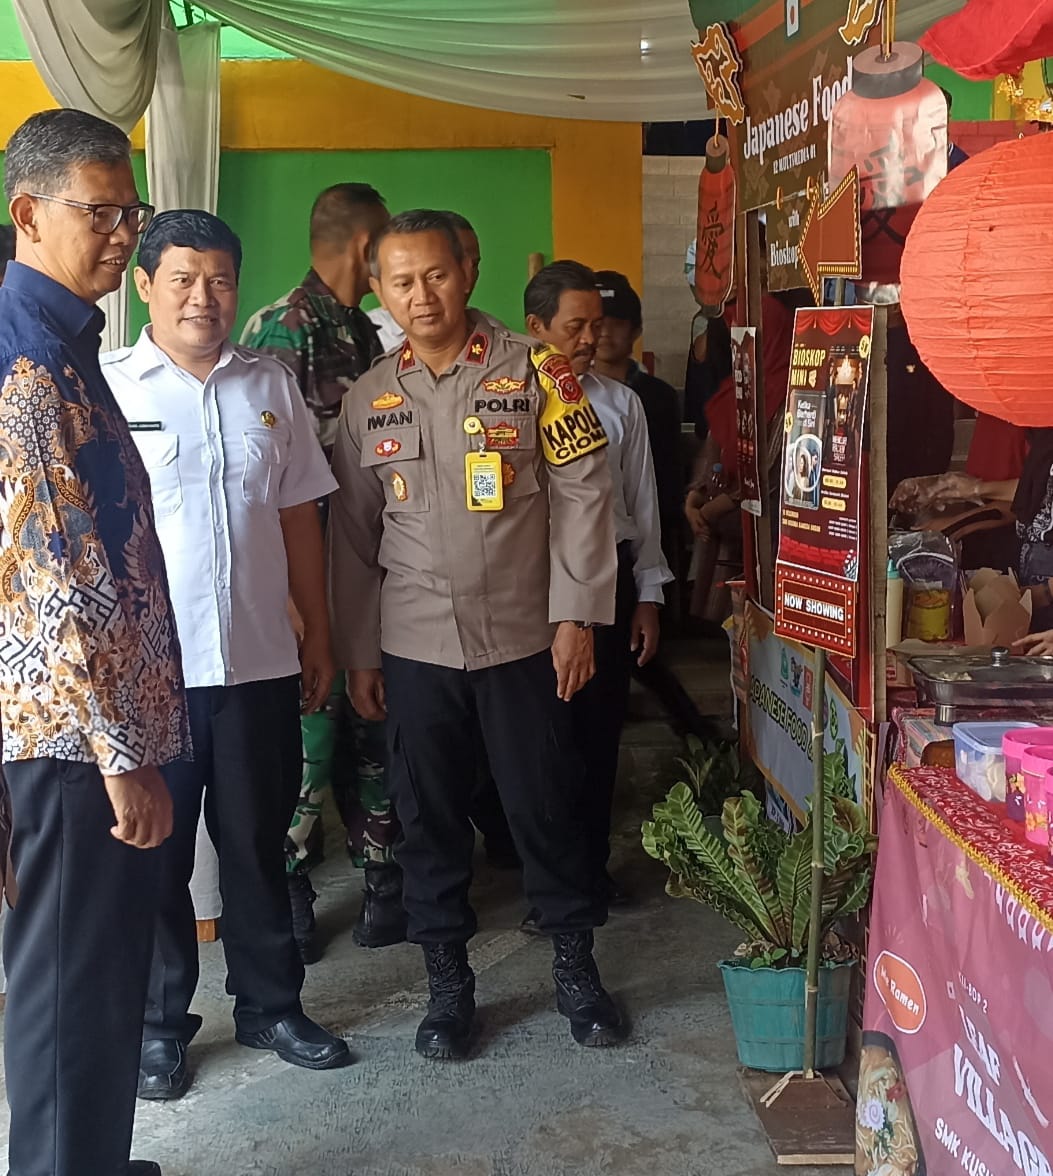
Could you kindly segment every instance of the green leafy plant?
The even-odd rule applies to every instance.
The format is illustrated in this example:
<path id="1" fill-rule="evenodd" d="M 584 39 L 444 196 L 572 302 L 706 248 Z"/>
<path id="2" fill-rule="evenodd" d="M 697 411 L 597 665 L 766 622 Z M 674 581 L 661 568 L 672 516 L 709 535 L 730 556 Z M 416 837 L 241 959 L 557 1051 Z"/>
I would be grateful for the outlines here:
<path id="1" fill-rule="evenodd" d="M 721 815 L 725 841 L 709 832 L 691 787 L 681 781 L 653 808 L 653 819 L 642 826 L 644 851 L 667 866 L 671 873 L 666 889 L 672 897 L 687 897 L 709 906 L 745 933 L 747 941 L 737 954 L 745 967 L 796 967 L 802 965 L 807 949 L 811 895 L 812 814 L 798 833 L 790 834 L 765 817 L 758 799 L 748 792 L 726 800 Z M 825 833 L 822 926 L 824 959 L 835 959 L 843 955 L 843 944 L 831 931 L 838 919 L 862 909 L 870 893 L 871 859 L 877 840 L 870 834 L 862 807 L 847 798 L 827 793 L 824 806 Z"/>
<path id="2" fill-rule="evenodd" d="M 705 742 L 694 735 L 688 735 L 686 739 L 687 755 L 677 758 L 676 762 L 684 773 L 684 779 L 690 788 L 704 817 L 720 815 L 725 800 L 743 791 L 743 772 L 737 749 L 734 744 Z"/>
<path id="3" fill-rule="evenodd" d="M 828 793 L 853 800 L 855 796 L 855 783 L 848 770 L 848 757 L 846 740 L 839 735 L 839 726 L 836 707 L 831 704 L 829 708 L 829 730 L 835 745 L 833 752 L 824 752 L 823 762 L 824 786 Z"/>

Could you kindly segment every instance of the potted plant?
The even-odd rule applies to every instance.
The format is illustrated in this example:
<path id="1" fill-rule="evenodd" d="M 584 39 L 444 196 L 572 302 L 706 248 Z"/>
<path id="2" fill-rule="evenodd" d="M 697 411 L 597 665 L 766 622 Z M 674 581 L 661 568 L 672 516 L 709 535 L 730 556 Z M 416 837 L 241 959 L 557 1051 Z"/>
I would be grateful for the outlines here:
<path id="1" fill-rule="evenodd" d="M 672 897 L 688 897 L 709 906 L 739 928 L 747 937 L 733 958 L 720 963 L 741 1063 L 752 1068 L 776 1071 L 801 1070 L 803 1060 L 805 972 L 811 897 L 812 815 L 798 833 L 790 834 L 765 817 L 758 799 L 748 792 L 725 801 L 722 814 L 723 840 L 709 831 L 691 787 L 679 782 L 653 810 L 653 820 L 643 824 L 642 836 L 645 852 L 667 865 L 671 873 L 666 889 Z M 833 931 L 838 920 L 861 909 L 868 899 L 871 879 L 871 857 L 876 845 L 860 805 L 828 791 L 824 805 L 825 835 L 822 940 L 816 1065 L 823 1067 L 837 1066 L 844 1058 L 851 969 L 855 962 L 855 950 Z"/>

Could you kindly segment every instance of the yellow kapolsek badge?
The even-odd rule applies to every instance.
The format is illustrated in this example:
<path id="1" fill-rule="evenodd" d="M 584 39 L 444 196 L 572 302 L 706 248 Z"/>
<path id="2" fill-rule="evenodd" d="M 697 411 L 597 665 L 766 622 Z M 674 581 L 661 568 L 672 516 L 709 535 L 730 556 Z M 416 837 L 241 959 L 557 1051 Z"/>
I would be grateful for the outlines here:
<path id="1" fill-rule="evenodd" d="M 537 371 L 544 395 L 544 406 L 539 422 L 543 454 L 550 465 L 562 466 L 607 445 L 608 440 L 599 419 L 576 378 L 566 357 L 554 348 L 546 345 L 532 351 L 532 360 Z"/>

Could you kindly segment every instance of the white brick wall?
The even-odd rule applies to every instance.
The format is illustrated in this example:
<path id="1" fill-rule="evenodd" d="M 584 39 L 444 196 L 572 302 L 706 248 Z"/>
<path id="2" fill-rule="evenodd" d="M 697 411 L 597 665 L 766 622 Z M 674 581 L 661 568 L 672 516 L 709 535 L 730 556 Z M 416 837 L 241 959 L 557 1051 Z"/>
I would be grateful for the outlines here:
<path id="1" fill-rule="evenodd" d="M 643 312 L 644 323 L 643 348 L 655 353 L 655 374 L 682 389 L 690 334 L 690 322 L 697 308 L 684 274 L 684 254 L 695 233 L 697 205 L 697 181 L 704 162 L 701 157 L 675 157 L 643 156 L 643 215 L 644 267 Z"/>

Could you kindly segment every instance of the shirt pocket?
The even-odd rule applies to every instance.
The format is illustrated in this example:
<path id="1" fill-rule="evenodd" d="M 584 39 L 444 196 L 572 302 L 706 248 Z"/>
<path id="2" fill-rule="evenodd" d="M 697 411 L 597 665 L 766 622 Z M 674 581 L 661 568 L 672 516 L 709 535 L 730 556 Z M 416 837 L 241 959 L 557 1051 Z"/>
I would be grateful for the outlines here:
<path id="1" fill-rule="evenodd" d="M 175 513 L 181 507 L 183 499 L 178 457 L 179 449 L 178 434 L 154 433 L 133 434 L 135 442 L 149 477 L 154 517 L 164 517 Z"/>
<path id="2" fill-rule="evenodd" d="M 257 430 L 245 430 L 243 434 L 244 462 L 242 477 L 242 489 L 245 502 L 253 506 L 262 506 L 270 504 L 276 499 L 280 481 L 282 455 L 278 438 L 271 431 Z"/>
<path id="3" fill-rule="evenodd" d="M 500 453 L 502 461 L 505 500 L 510 501 L 539 491 L 540 487 L 536 472 L 537 418 L 532 414 L 485 413 L 478 416 L 484 427 L 485 446 L 488 451 Z M 469 438 L 477 447 L 480 437 Z"/>
<path id="4" fill-rule="evenodd" d="M 384 488 L 386 513 L 419 513 L 429 510 L 430 501 L 421 452 L 421 438 L 419 425 L 406 425 L 371 431 L 363 435 L 361 467 L 374 469 Z"/>

